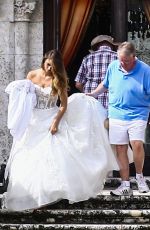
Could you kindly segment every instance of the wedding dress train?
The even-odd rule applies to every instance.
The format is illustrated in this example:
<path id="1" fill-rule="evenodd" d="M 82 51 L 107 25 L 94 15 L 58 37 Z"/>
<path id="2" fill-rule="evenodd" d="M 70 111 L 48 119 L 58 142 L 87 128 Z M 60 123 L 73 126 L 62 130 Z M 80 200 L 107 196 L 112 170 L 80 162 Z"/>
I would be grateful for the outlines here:
<path id="1" fill-rule="evenodd" d="M 118 170 L 118 166 L 110 145 L 107 132 L 104 127 L 104 120 L 106 117 L 106 111 L 97 100 L 93 98 L 80 93 L 73 94 L 68 99 L 68 105 L 67 110 L 60 122 L 58 131 L 54 136 L 50 133 L 49 128 L 52 121 L 59 109 L 56 104 L 57 100 L 56 96 L 50 96 L 51 87 L 43 88 L 35 85 L 36 105 L 33 110 L 28 124 L 23 134 L 19 139 L 14 138 L 13 144 L 7 165 L 5 176 L 9 178 L 8 188 L 6 195 L 6 208 L 13 210 L 21 210 L 37 208 L 61 199 L 68 199 L 70 203 L 82 201 L 96 196 L 103 188 L 108 172 L 115 169 Z"/>

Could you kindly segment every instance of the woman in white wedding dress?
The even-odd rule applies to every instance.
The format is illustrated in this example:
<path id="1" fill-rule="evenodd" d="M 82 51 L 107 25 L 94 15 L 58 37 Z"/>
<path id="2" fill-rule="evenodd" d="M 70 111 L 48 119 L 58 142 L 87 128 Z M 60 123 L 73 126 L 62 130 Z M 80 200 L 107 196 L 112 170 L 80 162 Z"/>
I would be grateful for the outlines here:
<path id="1" fill-rule="evenodd" d="M 104 109 L 97 100 L 93 98 L 80 93 L 73 94 L 67 99 L 67 78 L 61 55 L 58 50 L 52 50 L 45 55 L 42 62 L 41 68 L 30 72 L 29 73 L 26 80 L 20 80 L 12 82 L 7 86 L 6 91 L 9 95 L 8 118 L 8 127 L 13 137 L 13 144 L 6 168 L 5 177 L 9 180 L 6 196 L 5 204 L 7 209 L 16 210 L 34 209 L 44 205 L 52 203 L 61 199 L 67 199 L 72 203 L 86 200 L 97 195 L 103 188 L 108 172 L 114 169 L 119 169 L 116 160 L 109 143 L 107 132 L 104 127 L 104 121 L 106 114 Z M 59 96 L 60 102 L 60 106 L 55 105 Z"/>

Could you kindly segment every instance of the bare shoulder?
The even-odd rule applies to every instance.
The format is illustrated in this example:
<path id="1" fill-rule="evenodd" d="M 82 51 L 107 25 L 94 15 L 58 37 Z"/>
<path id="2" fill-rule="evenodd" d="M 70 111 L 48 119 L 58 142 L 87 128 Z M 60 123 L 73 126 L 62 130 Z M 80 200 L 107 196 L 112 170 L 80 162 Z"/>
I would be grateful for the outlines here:
<path id="1" fill-rule="evenodd" d="M 39 69 L 34 70 L 30 71 L 27 75 L 27 79 L 32 80 L 39 75 L 39 74 L 41 70 Z"/>

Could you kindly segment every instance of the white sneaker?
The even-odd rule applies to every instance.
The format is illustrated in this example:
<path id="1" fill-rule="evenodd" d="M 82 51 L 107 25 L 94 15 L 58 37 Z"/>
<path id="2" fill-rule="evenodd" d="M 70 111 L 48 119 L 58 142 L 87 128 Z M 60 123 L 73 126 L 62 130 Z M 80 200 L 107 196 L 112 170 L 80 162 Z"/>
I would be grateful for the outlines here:
<path id="1" fill-rule="evenodd" d="M 144 177 L 143 176 L 139 176 L 141 177 L 136 178 L 136 182 L 138 187 L 139 192 L 141 193 L 145 193 L 149 192 L 149 188 L 146 182 Z"/>
<path id="2" fill-rule="evenodd" d="M 127 186 L 124 186 L 122 183 L 118 188 L 110 192 L 111 195 L 114 196 L 132 196 L 133 194 L 133 192 L 131 188 Z"/>

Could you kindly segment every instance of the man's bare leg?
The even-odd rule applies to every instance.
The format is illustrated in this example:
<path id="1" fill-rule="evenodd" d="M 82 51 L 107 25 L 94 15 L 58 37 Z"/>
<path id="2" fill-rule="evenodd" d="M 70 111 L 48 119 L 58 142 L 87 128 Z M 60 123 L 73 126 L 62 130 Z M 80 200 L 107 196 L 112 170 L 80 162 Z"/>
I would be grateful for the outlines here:
<path id="1" fill-rule="evenodd" d="M 145 193 L 149 192 L 149 188 L 146 182 L 144 177 L 143 176 L 143 168 L 145 155 L 144 151 L 143 142 L 139 140 L 134 140 L 136 141 L 131 141 L 131 144 L 133 152 L 134 160 L 136 171 L 136 180 L 139 192 L 141 193 Z"/>
<path id="2" fill-rule="evenodd" d="M 141 174 L 143 171 L 144 159 L 145 155 L 144 150 L 143 143 L 142 141 L 134 140 L 136 141 L 132 141 L 130 142 L 132 147 L 134 160 L 136 171 L 136 173 Z"/>
<path id="3" fill-rule="evenodd" d="M 123 181 L 128 181 L 129 179 L 129 162 L 127 154 L 128 145 L 116 145 L 116 149 L 118 162 L 120 169 L 120 175 Z"/>
<path id="4" fill-rule="evenodd" d="M 117 158 L 120 169 L 120 174 L 122 181 L 121 185 L 116 189 L 110 192 L 112 193 L 109 194 L 116 196 L 121 196 L 121 195 L 125 196 L 129 196 L 133 194 L 133 193 L 130 187 L 129 174 L 129 162 L 127 153 L 128 145 L 116 145 Z"/>

